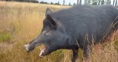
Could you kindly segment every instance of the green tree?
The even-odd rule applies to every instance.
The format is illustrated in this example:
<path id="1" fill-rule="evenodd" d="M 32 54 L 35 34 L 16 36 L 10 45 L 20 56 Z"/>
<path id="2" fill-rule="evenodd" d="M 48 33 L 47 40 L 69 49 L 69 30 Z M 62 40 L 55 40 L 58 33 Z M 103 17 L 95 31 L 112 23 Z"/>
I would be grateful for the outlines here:
<path id="1" fill-rule="evenodd" d="M 63 0 L 63 5 L 65 5 L 65 0 Z"/>
<path id="2" fill-rule="evenodd" d="M 71 3 L 69 3 L 69 6 L 71 6 Z"/>

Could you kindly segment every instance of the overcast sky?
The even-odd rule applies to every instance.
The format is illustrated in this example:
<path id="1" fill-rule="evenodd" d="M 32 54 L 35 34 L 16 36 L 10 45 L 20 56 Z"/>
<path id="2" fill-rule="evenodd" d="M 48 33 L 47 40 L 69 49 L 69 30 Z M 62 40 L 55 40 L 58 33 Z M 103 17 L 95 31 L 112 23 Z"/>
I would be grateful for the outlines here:
<path id="1" fill-rule="evenodd" d="M 50 2 L 57 3 L 59 1 L 60 4 L 63 4 L 63 0 L 40 0 L 38 1 L 42 1 L 50 3 Z M 65 4 L 70 4 L 68 3 L 74 4 L 72 3 L 77 3 L 77 0 L 65 0 Z M 84 2 L 84 0 L 82 0 L 82 5 Z M 113 0 L 111 0 L 111 3 L 113 3 Z"/>

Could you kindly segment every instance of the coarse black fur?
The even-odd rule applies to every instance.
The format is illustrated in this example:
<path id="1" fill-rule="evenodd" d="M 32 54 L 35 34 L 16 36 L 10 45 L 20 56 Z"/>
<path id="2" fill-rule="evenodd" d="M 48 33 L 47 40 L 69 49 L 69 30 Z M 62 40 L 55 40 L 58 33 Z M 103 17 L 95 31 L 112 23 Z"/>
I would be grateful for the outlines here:
<path id="1" fill-rule="evenodd" d="M 80 5 L 68 9 L 64 9 L 56 12 L 52 12 L 48 9 L 47 8 L 46 14 L 46 18 L 44 19 L 42 32 L 41 33 L 38 37 L 29 44 L 29 51 L 32 46 L 34 48 L 36 44 L 42 43 L 46 45 L 47 50 L 44 51 L 46 52 L 41 55 L 46 55 L 56 50 L 61 49 L 72 49 L 73 53 L 73 55 L 72 62 L 76 62 L 75 61 L 77 57 L 78 50 L 79 48 L 83 49 L 84 53 L 84 57 L 88 58 L 88 57 L 91 52 L 92 47 L 92 43 L 97 43 L 102 41 L 106 39 L 111 33 L 113 31 L 118 28 L 117 24 L 118 20 L 117 21 L 118 10 L 114 7 L 110 5 L 96 6 Z M 94 40 L 94 41 L 91 40 L 95 39 Z"/>

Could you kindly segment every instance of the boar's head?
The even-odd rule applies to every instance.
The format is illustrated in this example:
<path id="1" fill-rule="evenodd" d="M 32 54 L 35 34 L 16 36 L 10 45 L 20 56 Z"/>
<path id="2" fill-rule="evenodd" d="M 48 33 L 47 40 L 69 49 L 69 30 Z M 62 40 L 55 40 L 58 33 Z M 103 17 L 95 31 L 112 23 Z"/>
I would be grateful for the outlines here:
<path id="1" fill-rule="evenodd" d="M 29 51 L 33 50 L 35 47 L 40 45 L 43 44 L 45 45 L 45 48 L 41 50 L 40 54 L 38 55 L 41 57 L 42 57 L 49 54 L 54 51 L 58 49 L 60 49 L 65 48 L 69 40 L 69 38 L 66 34 L 64 28 L 60 22 L 56 20 L 57 19 L 50 15 L 52 12 L 50 9 L 47 9 L 46 12 L 46 17 L 43 22 L 43 28 L 41 32 L 36 38 L 26 45 L 25 46 L 26 50 Z"/>

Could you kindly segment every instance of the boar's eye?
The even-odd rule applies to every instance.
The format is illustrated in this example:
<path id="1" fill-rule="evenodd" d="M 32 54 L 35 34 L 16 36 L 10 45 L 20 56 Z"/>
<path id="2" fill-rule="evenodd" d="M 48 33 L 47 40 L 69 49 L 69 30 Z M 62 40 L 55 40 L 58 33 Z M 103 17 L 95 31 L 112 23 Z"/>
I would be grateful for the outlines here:
<path id="1" fill-rule="evenodd" d="M 49 36 L 50 34 L 50 30 L 46 30 L 42 32 L 44 35 L 45 36 Z"/>
<path id="2" fill-rule="evenodd" d="M 47 31 L 43 34 L 46 36 L 50 35 L 49 34 L 49 31 Z"/>
<path id="3" fill-rule="evenodd" d="M 47 31 L 45 34 L 46 36 L 50 34 L 48 33 Z"/>

